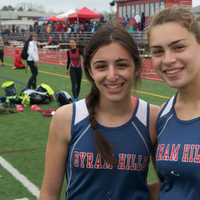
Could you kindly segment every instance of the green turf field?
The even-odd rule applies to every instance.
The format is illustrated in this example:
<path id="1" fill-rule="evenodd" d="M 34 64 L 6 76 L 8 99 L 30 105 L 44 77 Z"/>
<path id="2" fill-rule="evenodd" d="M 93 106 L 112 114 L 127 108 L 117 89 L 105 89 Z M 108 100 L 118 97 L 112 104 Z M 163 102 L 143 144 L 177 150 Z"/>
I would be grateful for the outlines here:
<path id="1" fill-rule="evenodd" d="M 12 166 L 16 168 L 20 174 L 25 176 L 32 183 L 36 186 L 36 191 L 30 191 L 17 180 L 6 170 L 0 165 L 0 200 L 13 200 L 17 199 L 30 200 L 34 200 L 37 198 L 32 194 L 37 194 L 37 191 L 40 187 L 43 174 L 44 156 L 45 146 L 47 141 L 48 129 L 50 118 L 46 118 L 41 115 L 41 113 L 31 111 L 28 106 L 22 113 L 8 114 L 0 114 L 0 159 L 2 158 L 9 162 Z M 62 90 L 66 90 L 70 93 L 71 84 L 68 77 L 65 76 L 65 72 L 63 67 L 50 65 L 40 64 L 39 69 L 38 84 L 43 82 L 49 84 L 55 91 Z M 156 81 L 142 80 L 141 84 L 137 90 L 137 95 L 150 102 L 158 105 L 162 104 L 167 98 L 174 94 L 174 91 L 165 86 L 162 82 Z M 19 92 L 24 86 L 29 76 L 29 72 L 25 72 L 25 70 L 11 70 L 11 61 L 8 57 L 6 60 L 6 66 L 0 68 L 0 86 L 4 80 L 15 80 L 17 89 Z M 89 89 L 89 83 L 84 79 L 82 83 L 81 93 L 80 97 L 85 97 Z M 155 181 L 156 179 L 151 167 L 150 169 L 149 174 L 149 181 Z M 55 107 L 58 105 L 54 102 L 44 107 Z M 4 95 L 4 91 L 0 88 L 0 96 Z"/>

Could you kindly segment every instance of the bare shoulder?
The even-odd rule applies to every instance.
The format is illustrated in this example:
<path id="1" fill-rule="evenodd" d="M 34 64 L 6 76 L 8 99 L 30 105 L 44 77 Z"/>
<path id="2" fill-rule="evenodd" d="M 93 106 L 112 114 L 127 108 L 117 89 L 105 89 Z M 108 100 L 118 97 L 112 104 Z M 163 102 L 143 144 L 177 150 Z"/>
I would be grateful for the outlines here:
<path id="1" fill-rule="evenodd" d="M 52 119 L 50 127 L 50 133 L 57 135 L 57 137 L 58 137 L 65 140 L 69 141 L 71 136 L 70 134 L 71 132 L 72 113 L 72 104 L 67 104 L 69 105 L 65 105 L 57 109 Z"/>
<path id="2" fill-rule="evenodd" d="M 62 121 L 62 120 L 67 121 L 65 120 L 69 120 L 71 119 L 72 111 L 72 104 L 68 104 L 66 105 L 65 105 L 57 109 L 55 113 L 53 118 L 56 119 L 58 119 Z"/>
<path id="3" fill-rule="evenodd" d="M 150 104 L 150 133 L 151 139 L 153 144 L 156 144 L 157 137 L 155 136 L 157 135 L 156 130 L 156 123 L 159 112 L 161 108 L 159 108 L 161 107 L 156 105 Z"/>

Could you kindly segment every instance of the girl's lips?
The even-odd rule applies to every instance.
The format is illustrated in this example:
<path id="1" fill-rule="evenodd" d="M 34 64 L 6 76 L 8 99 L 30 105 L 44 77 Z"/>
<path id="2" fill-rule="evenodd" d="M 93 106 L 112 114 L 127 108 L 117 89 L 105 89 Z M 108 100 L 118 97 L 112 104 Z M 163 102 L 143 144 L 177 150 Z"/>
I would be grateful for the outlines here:
<path id="1" fill-rule="evenodd" d="M 164 73 L 169 76 L 174 76 L 181 72 L 183 69 L 184 68 L 175 68 L 171 69 L 167 69 L 163 70 L 163 74 Z"/>
<path id="2" fill-rule="evenodd" d="M 115 84 L 104 84 L 104 86 L 106 89 L 108 93 L 113 94 L 117 94 L 121 92 L 122 90 L 123 92 L 123 89 L 124 83 L 119 83 Z"/>
<path id="3" fill-rule="evenodd" d="M 123 83 L 117 83 L 111 84 L 113 83 L 109 84 L 111 83 L 107 83 L 103 85 L 105 86 L 105 87 L 109 89 L 113 89 L 120 88 L 125 84 Z"/>

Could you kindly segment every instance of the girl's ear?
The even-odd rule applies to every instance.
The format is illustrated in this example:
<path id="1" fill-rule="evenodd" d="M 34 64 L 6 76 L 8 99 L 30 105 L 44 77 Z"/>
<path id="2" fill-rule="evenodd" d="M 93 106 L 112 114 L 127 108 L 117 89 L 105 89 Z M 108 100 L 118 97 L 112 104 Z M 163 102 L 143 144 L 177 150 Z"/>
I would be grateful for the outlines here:
<path id="1" fill-rule="evenodd" d="M 91 68 L 91 66 L 88 70 L 89 73 L 91 77 L 92 80 L 93 78 L 93 74 Z"/>
<path id="2" fill-rule="evenodd" d="M 142 77 L 141 76 L 142 71 L 142 67 L 138 67 L 137 69 L 135 65 L 135 71 L 134 69 L 135 73 L 134 71 L 135 74 L 135 77 L 138 78 Z M 142 62 L 143 64 L 143 59 Z"/>
<path id="3" fill-rule="evenodd" d="M 135 71 L 135 76 L 136 78 L 140 78 L 142 70 L 143 69 L 138 69 L 140 70 Z"/>

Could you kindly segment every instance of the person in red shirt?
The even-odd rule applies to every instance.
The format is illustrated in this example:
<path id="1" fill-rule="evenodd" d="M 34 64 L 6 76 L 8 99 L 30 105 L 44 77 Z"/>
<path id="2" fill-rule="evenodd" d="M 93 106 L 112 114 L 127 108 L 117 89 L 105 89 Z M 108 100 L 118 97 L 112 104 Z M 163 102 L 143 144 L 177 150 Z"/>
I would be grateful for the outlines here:
<path id="1" fill-rule="evenodd" d="M 25 67 L 24 63 L 22 61 L 20 52 L 19 48 L 17 48 L 15 49 L 14 60 L 14 65 L 12 69 L 24 69 Z"/>
<path id="2" fill-rule="evenodd" d="M 67 52 L 67 72 L 69 69 L 69 73 L 71 81 L 72 89 L 72 93 L 74 101 L 75 101 L 78 99 L 80 91 L 81 86 L 82 72 L 82 56 L 80 52 L 80 50 L 77 46 L 77 44 L 75 40 L 73 39 L 72 38 L 69 42 L 70 49 Z"/>

